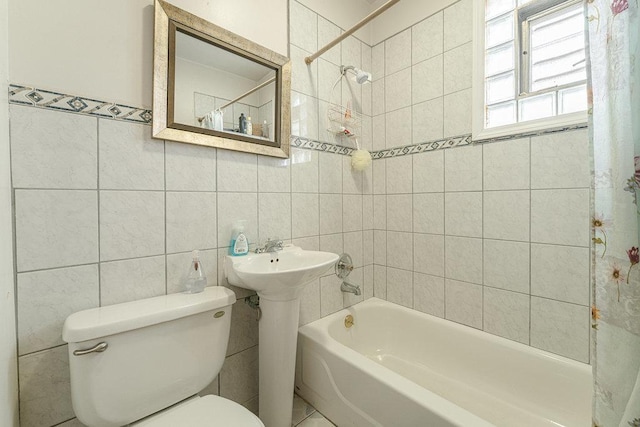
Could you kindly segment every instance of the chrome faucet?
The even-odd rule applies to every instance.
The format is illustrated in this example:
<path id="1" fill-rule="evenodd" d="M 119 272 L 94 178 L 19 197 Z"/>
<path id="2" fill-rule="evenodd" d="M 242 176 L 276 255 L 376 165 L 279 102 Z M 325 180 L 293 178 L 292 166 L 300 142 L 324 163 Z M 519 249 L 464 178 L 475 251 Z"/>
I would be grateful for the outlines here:
<path id="1" fill-rule="evenodd" d="M 255 253 L 259 254 L 261 253 L 270 252 L 274 252 L 282 250 L 284 245 L 283 241 L 277 238 L 273 238 L 275 239 L 268 239 L 265 243 L 263 247 L 259 247 L 255 249 Z"/>
<path id="2" fill-rule="evenodd" d="M 354 295 L 359 296 L 361 295 L 361 291 L 359 286 L 346 282 L 348 281 L 343 281 L 340 288 L 342 292 L 346 292 L 356 294 Z"/>

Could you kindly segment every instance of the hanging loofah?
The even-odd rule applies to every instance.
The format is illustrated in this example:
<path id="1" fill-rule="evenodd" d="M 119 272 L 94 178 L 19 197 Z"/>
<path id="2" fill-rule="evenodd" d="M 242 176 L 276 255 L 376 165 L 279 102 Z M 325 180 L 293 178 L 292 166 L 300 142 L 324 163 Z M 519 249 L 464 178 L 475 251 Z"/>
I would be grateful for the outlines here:
<path id="1" fill-rule="evenodd" d="M 351 165 L 353 170 L 360 171 L 364 170 L 369 167 L 372 161 L 371 154 L 366 150 L 359 149 L 353 151 L 352 154 Z"/>
<path id="2" fill-rule="evenodd" d="M 360 171 L 364 170 L 371 164 L 372 160 L 371 154 L 367 150 L 361 149 L 359 144 L 357 138 L 355 140 L 356 150 L 353 151 L 351 155 L 352 156 L 351 163 L 352 169 L 356 171 Z"/>

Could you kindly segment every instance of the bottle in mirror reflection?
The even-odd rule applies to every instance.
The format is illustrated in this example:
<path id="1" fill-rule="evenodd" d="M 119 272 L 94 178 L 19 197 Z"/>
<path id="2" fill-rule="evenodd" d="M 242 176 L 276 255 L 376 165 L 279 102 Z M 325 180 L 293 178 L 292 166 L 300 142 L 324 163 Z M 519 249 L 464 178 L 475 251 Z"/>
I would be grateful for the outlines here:
<path id="1" fill-rule="evenodd" d="M 243 133 L 243 134 L 247 133 L 247 122 L 244 113 L 241 113 L 239 118 L 238 121 L 238 129 L 239 133 Z"/>
<path id="2" fill-rule="evenodd" d="M 198 293 L 203 291 L 207 283 L 207 279 L 202 267 L 202 264 L 199 258 L 199 251 L 195 249 L 192 253 L 193 258 L 185 282 L 186 293 Z"/>

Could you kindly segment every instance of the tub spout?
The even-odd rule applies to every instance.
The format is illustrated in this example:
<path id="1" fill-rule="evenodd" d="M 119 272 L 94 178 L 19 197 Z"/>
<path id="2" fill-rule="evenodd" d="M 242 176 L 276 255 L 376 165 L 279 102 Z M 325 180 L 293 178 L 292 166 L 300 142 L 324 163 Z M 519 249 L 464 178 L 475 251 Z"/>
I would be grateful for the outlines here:
<path id="1" fill-rule="evenodd" d="M 340 288 L 342 292 L 346 292 L 356 294 L 354 295 L 359 296 L 361 295 L 361 291 L 359 286 L 351 284 L 345 281 L 343 281 Z"/>

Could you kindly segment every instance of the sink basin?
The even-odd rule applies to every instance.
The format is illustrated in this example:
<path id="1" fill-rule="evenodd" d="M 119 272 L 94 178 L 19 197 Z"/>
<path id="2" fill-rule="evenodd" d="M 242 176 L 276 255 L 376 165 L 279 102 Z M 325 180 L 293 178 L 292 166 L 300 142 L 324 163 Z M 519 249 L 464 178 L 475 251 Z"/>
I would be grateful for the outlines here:
<path id="1" fill-rule="evenodd" d="M 249 254 L 245 256 L 226 256 L 224 263 L 224 271 L 229 283 L 236 286 L 256 291 L 262 297 L 279 300 L 285 300 L 297 298 L 304 287 L 307 283 L 319 277 L 333 266 L 338 259 L 338 255 L 330 252 L 308 251 L 296 246 L 285 246 L 281 251 L 256 254 Z"/>

